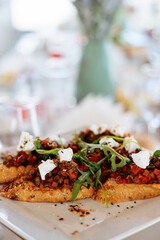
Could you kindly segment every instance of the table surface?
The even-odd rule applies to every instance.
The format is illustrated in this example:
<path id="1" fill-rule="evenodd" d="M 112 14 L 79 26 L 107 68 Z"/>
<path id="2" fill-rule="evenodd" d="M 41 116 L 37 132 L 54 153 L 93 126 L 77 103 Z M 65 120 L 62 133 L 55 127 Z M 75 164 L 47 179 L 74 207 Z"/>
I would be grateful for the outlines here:
<path id="1" fill-rule="evenodd" d="M 0 224 L 0 240 L 22 240 L 22 238 L 20 237 L 12 231 L 6 227 L 2 224 Z"/>

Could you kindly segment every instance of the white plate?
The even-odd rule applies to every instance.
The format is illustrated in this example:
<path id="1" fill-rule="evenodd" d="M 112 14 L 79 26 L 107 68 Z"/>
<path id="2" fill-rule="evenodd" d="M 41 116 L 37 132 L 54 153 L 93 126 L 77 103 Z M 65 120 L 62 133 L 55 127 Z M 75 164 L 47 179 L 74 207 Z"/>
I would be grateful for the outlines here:
<path id="1" fill-rule="evenodd" d="M 103 205 L 91 199 L 82 200 L 71 203 L 58 203 L 57 205 L 50 203 L 36 203 L 18 202 L 18 201 L 1 198 L 0 205 L 0 222 L 1 222 L 25 239 L 34 240 L 32 239 L 43 240 L 45 239 L 52 240 L 83 239 L 85 240 L 90 239 L 96 240 L 107 239 L 122 239 L 150 226 L 160 220 L 160 210 L 159 206 L 160 202 L 160 197 L 147 200 L 142 200 L 123 203 L 111 205 L 110 204 L 108 209 Z M 70 204 L 78 204 L 84 209 L 88 210 L 91 213 L 85 217 L 81 217 L 78 215 L 69 211 L 68 210 Z M 63 218 L 63 221 L 59 221 L 59 218 Z"/>
<path id="2" fill-rule="evenodd" d="M 2 223 L 22 237 L 29 240 L 37 239 L 38 240 L 65 240 L 74 239 L 78 240 L 81 239 L 86 240 L 90 239 L 95 240 L 122 239 L 146 228 L 160 221 L 160 196 L 152 199 L 135 201 L 111 205 L 107 208 L 102 204 L 90 199 L 72 202 L 64 203 L 63 204 L 59 203 L 55 204 L 51 203 L 36 203 L 20 202 L 13 200 L 6 199 L 1 197 L 0 206 L 0 222 Z M 78 204 L 83 209 L 89 210 L 90 214 L 85 217 L 81 217 L 78 215 L 67 210 L 71 204 Z M 63 217 L 63 221 L 58 220 Z"/>

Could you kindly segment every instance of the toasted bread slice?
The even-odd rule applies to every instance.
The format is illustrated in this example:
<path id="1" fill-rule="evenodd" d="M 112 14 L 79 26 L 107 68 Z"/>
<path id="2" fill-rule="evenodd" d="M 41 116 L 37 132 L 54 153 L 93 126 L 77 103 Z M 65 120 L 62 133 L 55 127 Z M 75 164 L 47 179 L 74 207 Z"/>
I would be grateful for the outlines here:
<path id="1" fill-rule="evenodd" d="M 7 198 L 13 199 L 21 201 L 36 202 L 64 202 L 71 201 L 72 199 L 72 189 L 65 187 L 57 189 L 51 189 L 47 187 L 43 187 L 42 183 L 40 187 L 35 186 L 33 182 L 25 180 L 25 177 L 20 177 L 22 178 L 18 179 L 11 183 L 3 186 L 0 192 L 1 195 Z M 83 186 L 82 185 L 76 199 L 81 199 L 88 198 L 92 196 L 94 192 L 93 188 L 90 187 L 89 189 Z"/>
<path id="2" fill-rule="evenodd" d="M 0 167 L 0 183 L 2 183 L 2 184 L 11 182 L 20 177 L 24 175 L 32 169 L 34 169 L 34 167 L 30 165 L 29 165 L 25 167 L 26 166 L 11 167 L 7 167 L 3 164 L 1 164 Z"/>
<path id="3" fill-rule="evenodd" d="M 143 199 L 151 198 L 156 196 L 160 195 L 160 184 L 133 184 L 135 183 L 129 184 L 117 184 L 115 180 L 114 179 L 110 179 L 103 184 L 106 194 L 108 203 L 116 203 L 129 201 Z M 97 201 L 103 203 L 105 203 L 105 200 L 103 192 L 101 188 L 100 188 L 93 194 L 92 198 Z"/>

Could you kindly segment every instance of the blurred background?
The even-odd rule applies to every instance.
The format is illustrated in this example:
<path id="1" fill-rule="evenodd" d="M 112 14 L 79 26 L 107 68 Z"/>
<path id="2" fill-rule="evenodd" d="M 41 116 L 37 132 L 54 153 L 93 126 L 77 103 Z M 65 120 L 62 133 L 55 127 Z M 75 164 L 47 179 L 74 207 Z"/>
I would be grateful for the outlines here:
<path id="1" fill-rule="evenodd" d="M 148 0 L 144 2 L 136 0 L 39 0 L 0 0 L 0 149 L 9 146 L 15 145 L 21 131 L 28 131 L 34 135 L 46 136 L 50 133 L 66 131 L 96 122 L 97 123 L 120 124 L 126 126 L 129 131 L 138 133 L 139 138 L 144 141 L 148 138 L 152 140 L 147 147 L 153 148 L 158 147 L 160 135 L 160 36 L 160 0 Z"/>

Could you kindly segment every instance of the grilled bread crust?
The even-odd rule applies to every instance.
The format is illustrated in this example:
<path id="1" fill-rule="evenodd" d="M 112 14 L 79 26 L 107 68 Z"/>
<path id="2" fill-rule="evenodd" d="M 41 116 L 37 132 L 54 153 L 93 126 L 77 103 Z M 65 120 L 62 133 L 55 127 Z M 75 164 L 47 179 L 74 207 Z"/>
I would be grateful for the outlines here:
<path id="1" fill-rule="evenodd" d="M 51 189 L 47 187 L 43 187 L 42 183 L 38 188 L 33 182 L 25 180 L 25 179 L 26 178 L 22 177 L 18 179 L 11 183 L 3 186 L 0 192 L 1 196 L 3 196 L 10 199 L 13 199 L 21 201 L 34 202 L 63 202 L 72 201 L 72 189 L 65 187 L 60 188 L 56 189 Z M 94 191 L 92 187 L 88 188 L 82 186 L 78 194 L 76 199 L 82 199 L 89 198 L 93 195 Z"/>
<path id="2" fill-rule="evenodd" d="M 25 167 L 26 166 L 11 167 L 7 167 L 3 164 L 1 164 L 0 167 L 0 183 L 2 184 L 11 182 L 20 177 L 27 174 L 30 170 L 34 169 L 34 167 L 30 165 L 29 165 Z"/>
<path id="3" fill-rule="evenodd" d="M 132 184 L 117 184 L 115 180 L 111 178 L 105 182 L 103 186 L 106 193 L 108 203 L 116 203 L 129 201 L 142 199 L 146 199 L 154 197 L 160 195 L 160 184 Z M 100 188 L 93 194 L 92 198 L 97 201 L 103 203 L 105 203 L 105 200 L 103 192 L 101 188 Z"/>

